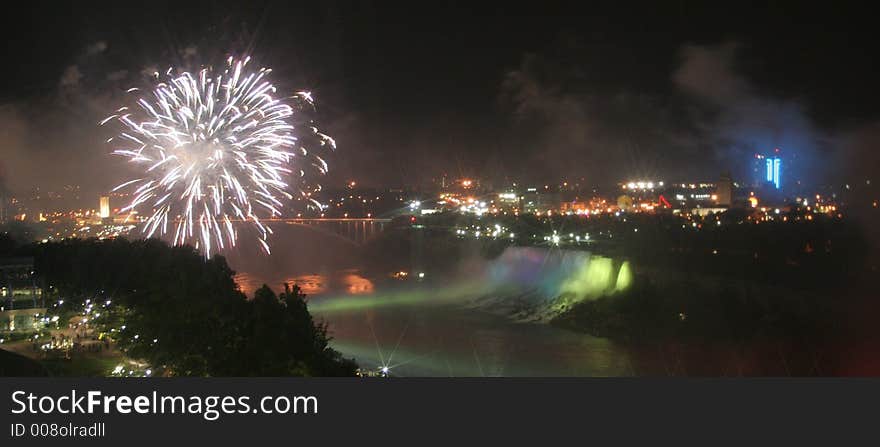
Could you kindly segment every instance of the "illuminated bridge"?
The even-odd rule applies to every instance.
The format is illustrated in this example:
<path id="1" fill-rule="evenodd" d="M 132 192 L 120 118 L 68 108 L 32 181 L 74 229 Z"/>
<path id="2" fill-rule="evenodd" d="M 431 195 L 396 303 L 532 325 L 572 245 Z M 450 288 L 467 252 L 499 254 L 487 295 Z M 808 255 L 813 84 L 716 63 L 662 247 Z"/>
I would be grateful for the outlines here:
<path id="1" fill-rule="evenodd" d="M 391 219 L 373 218 L 279 218 L 277 219 L 263 219 L 262 222 L 279 223 L 304 226 L 314 230 L 334 237 L 341 238 L 351 243 L 359 245 L 366 242 L 382 232 L 390 225 Z"/>

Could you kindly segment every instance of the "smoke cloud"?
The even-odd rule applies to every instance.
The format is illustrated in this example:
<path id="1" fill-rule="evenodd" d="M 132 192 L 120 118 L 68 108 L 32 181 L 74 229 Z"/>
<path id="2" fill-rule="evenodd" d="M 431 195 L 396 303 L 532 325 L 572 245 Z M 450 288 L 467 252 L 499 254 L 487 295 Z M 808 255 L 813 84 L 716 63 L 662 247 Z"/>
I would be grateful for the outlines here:
<path id="1" fill-rule="evenodd" d="M 77 65 L 73 65 L 66 68 L 60 79 L 59 83 L 61 87 L 74 87 L 78 85 L 83 76 L 79 69 Z"/>
<path id="2" fill-rule="evenodd" d="M 795 98 L 777 97 L 761 91 L 739 70 L 737 62 L 744 48 L 740 43 L 729 41 L 714 45 L 682 45 L 675 54 L 666 84 L 653 89 L 631 79 L 609 80 L 608 73 L 621 73 L 620 69 L 582 49 L 574 48 L 550 56 L 526 55 L 518 68 L 507 72 L 501 87 L 501 96 L 517 127 L 535 136 L 529 142 L 534 148 L 531 162 L 535 169 L 586 178 L 596 183 L 615 182 L 634 177 L 665 177 L 671 172 L 691 179 L 712 180 L 725 171 L 733 172 L 735 178 L 747 179 L 751 157 L 756 153 L 768 153 L 778 148 L 787 160 L 790 180 L 810 187 L 831 173 L 820 170 L 843 135 L 818 128 L 811 119 L 805 106 Z"/>
<path id="3" fill-rule="evenodd" d="M 675 85 L 692 103 L 691 118 L 708 146 L 713 149 L 714 156 L 724 164 L 742 172 L 747 167 L 744 163 L 754 154 L 771 152 L 778 148 L 786 161 L 790 180 L 806 185 L 815 183 L 823 173 L 819 172 L 817 162 L 829 155 L 834 138 L 827 132 L 816 128 L 800 101 L 760 94 L 757 88 L 737 71 L 736 63 L 742 47 L 737 42 L 727 42 L 714 46 L 685 45 L 679 53 L 680 64 L 671 77 Z"/>

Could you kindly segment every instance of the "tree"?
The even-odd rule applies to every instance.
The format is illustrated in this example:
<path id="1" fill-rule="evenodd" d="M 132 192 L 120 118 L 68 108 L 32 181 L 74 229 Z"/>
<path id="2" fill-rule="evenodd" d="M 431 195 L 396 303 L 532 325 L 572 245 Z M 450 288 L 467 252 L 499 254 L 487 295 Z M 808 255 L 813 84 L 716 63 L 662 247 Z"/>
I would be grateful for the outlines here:
<path id="1" fill-rule="evenodd" d="M 234 274 L 220 255 L 207 260 L 191 247 L 173 247 L 156 240 L 67 240 L 35 245 L 35 267 L 46 291 L 49 287 L 69 305 L 82 307 L 87 300 L 99 306 L 92 312 L 101 314 L 89 322 L 111 336 L 130 357 L 143 360 L 174 375 L 199 376 L 354 375 L 356 365 L 329 348 L 325 327 L 314 323 L 308 311 L 304 295 L 295 287 L 287 288 L 280 298 L 264 285 L 251 301 L 239 290 L 233 278 Z"/>

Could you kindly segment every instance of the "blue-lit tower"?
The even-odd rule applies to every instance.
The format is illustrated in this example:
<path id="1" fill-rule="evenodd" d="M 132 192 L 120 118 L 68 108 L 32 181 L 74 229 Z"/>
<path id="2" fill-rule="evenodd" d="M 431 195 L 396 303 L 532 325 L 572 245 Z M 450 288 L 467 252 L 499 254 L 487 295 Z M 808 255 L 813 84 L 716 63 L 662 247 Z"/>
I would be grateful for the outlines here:
<path id="1" fill-rule="evenodd" d="M 773 189 L 780 190 L 782 185 L 782 181 L 781 177 L 782 171 L 782 158 L 780 154 L 780 149 L 776 148 L 773 153 L 767 155 L 756 153 L 753 160 L 753 186 L 757 188 L 772 186 Z"/>
<path id="2" fill-rule="evenodd" d="M 768 157 L 765 159 L 766 173 L 766 182 L 773 184 L 776 189 L 780 189 L 781 179 L 781 168 L 782 162 L 781 158 L 777 157 Z"/>

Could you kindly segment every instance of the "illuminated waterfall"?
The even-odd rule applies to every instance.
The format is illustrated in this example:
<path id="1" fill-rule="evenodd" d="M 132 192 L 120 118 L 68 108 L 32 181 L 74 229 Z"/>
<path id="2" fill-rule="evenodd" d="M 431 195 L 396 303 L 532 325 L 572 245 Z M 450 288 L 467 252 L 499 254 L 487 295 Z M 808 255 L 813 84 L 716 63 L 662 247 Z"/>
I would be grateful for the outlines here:
<path id="1" fill-rule="evenodd" d="M 530 294 L 533 301 L 548 301 L 563 297 L 569 302 L 593 299 L 626 289 L 631 286 L 634 279 L 630 264 L 626 261 L 619 263 L 612 259 L 582 251 L 539 248 L 535 247 L 511 247 L 506 249 L 502 255 L 490 262 L 487 272 L 489 286 L 496 290 L 508 289 L 517 295 Z"/>
<path id="2" fill-rule="evenodd" d="M 621 291 L 625 290 L 631 286 L 633 281 L 633 275 L 631 270 L 629 261 L 624 261 L 621 266 L 619 271 L 617 277 L 615 288 L 616 291 Z"/>
<path id="3" fill-rule="evenodd" d="M 613 290 L 616 278 L 614 274 L 614 264 L 612 259 L 599 256 L 592 256 L 582 264 L 580 268 L 562 282 L 559 289 L 560 294 L 565 295 L 573 295 L 577 300 L 597 298 L 610 290 Z"/>

